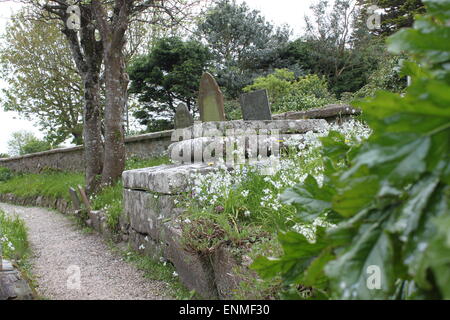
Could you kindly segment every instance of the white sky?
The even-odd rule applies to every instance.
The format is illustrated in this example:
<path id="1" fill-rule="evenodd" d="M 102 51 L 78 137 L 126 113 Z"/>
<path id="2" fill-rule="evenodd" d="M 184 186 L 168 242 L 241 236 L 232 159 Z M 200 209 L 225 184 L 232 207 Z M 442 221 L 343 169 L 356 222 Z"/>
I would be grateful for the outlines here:
<path id="1" fill-rule="evenodd" d="M 316 0 L 245 0 L 249 7 L 256 9 L 262 12 L 266 19 L 277 25 L 287 23 L 294 31 L 296 37 L 302 33 L 304 26 L 304 16 L 308 13 L 310 5 Z M 7 153 L 7 143 L 12 132 L 21 130 L 25 130 L 33 132 L 39 137 L 43 136 L 36 125 L 29 121 L 21 119 L 15 112 L 4 112 L 0 105 L 0 153 Z M 20 8 L 20 4 L 9 1 L 0 0 L 0 34 L 3 34 L 4 28 L 12 13 L 16 11 Z M 5 88 L 5 83 L 0 78 L 0 88 Z M 237 0 L 240 2 L 244 2 L 244 0 Z"/>

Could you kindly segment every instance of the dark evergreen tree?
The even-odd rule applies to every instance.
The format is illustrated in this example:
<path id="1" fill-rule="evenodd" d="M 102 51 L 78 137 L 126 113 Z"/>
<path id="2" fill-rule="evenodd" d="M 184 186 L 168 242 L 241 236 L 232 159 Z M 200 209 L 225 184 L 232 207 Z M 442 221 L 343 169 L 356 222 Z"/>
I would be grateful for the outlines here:
<path id="1" fill-rule="evenodd" d="M 295 70 L 295 66 L 288 66 L 285 61 L 280 60 L 280 53 L 288 45 L 291 32 L 287 26 L 277 27 L 266 21 L 259 11 L 250 9 L 245 3 L 237 4 L 235 0 L 221 0 L 206 12 L 205 18 L 200 21 L 197 27 L 196 34 L 198 38 L 206 42 L 214 55 L 215 65 L 219 85 L 222 86 L 227 95 L 234 98 L 238 96 L 242 88 L 251 83 L 255 77 L 269 73 L 275 68 L 288 67 Z"/>
<path id="2" fill-rule="evenodd" d="M 212 57 L 208 49 L 202 44 L 194 40 L 184 41 L 176 37 L 159 39 L 148 55 L 138 57 L 132 62 L 128 70 L 131 83 L 129 92 L 137 97 L 142 106 L 134 115 L 140 120 L 141 124 L 146 125 L 151 129 L 164 128 L 171 122 L 163 121 L 158 121 L 158 126 L 154 121 L 165 119 L 171 119 L 179 102 L 184 102 L 194 114 L 196 110 L 196 101 L 198 93 L 199 81 L 203 72 L 207 69 Z"/>

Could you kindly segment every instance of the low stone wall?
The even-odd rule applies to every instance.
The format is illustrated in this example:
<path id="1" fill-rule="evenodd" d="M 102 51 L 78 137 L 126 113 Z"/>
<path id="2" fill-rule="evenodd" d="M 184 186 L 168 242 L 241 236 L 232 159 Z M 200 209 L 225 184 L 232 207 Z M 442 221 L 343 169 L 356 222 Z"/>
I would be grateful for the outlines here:
<path id="1" fill-rule="evenodd" d="M 38 153 L 30 154 L 19 157 L 0 159 L 0 167 L 6 167 L 16 172 L 34 173 L 38 173 L 45 169 L 53 169 L 66 171 L 79 172 L 84 171 L 84 146 L 77 146 L 75 147 L 56 149 Z M 136 136 L 126 138 L 125 143 L 126 147 L 127 157 L 135 156 L 141 158 L 150 158 L 162 155 L 166 152 L 168 147 L 171 143 L 172 130 L 165 131 Z"/>
<path id="2" fill-rule="evenodd" d="M 58 199 L 50 198 L 42 196 L 35 196 L 23 197 L 12 194 L 0 194 L 0 202 L 10 203 L 13 204 L 25 206 L 30 206 L 45 207 L 53 209 L 65 214 L 73 213 L 74 211 L 70 202 L 63 199 Z"/>
<path id="3" fill-rule="evenodd" d="M 177 218 L 185 209 L 175 207 L 176 200 L 180 193 L 188 189 L 191 173 L 203 174 L 219 169 L 200 163 L 187 165 L 168 165 L 138 170 L 127 171 L 123 173 L 124 193 L 124 213 L 120 222 L 120 231 L 125 236 L 124 240 L 128 240 L 134 250 L 156 259 L 164 258 L 174 265 L 181 280 L 189 290 L 194 290 L 204 298 L 209 299 L 224 299 L 231 298 L 232 291 L 239 283 L 238 277 L 233 273 L 233 268 L 238 266 L 226 246 L 218 249 L 210 256 L 204 256 L 188 250 L 183 246 L 181 222 Z"/>
<path id="4" fill-rule="evenodd" d="M 0 300 L 33 300 L 33 294 L 32 290 L 26 281 L 22 278 L 21 274 L 10 262 L 6 260 L 2 260 L 0 263 L 2 263 L 0 270 Z"/>

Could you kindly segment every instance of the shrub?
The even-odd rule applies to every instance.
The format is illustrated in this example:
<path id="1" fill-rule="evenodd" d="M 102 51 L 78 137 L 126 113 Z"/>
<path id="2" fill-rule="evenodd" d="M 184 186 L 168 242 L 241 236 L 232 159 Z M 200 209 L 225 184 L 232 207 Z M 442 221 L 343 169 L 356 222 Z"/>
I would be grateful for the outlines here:
<path id="1" fill-rule="evenodd" d="M 20 262 L 20 260 L 25 258 L 28 253 L 29 248 L 26 229 L 25 225 L 23 221 L 17 217 L 11 217 L 7 216 L 4 212 L 0 211 L 0 244 L 2 247 L 4 257 Z"/>
<path id="2" fill-rule="evenodd" d="M 272 111 L 277 112 L 296 111 L 319 107 L 336 101 L 335 97 L 329 91 L 326 79 L 313 74 L 302 77 L 296 80 L 294 74 L 286 69 L 277 69 L 274 73 L 264 77 L 257 78 L 253 84 L 243 89 L 247 92 L 254 90 L 267 89 L 272 106 Z"/>
<path id="3" fill-rule="evenodd" d="M 268 91 L 270 101 L 274 106 L 278 105 L 282 98 L 288 94 L 292 89 L 292 83 L 295 79 L 294 73 L 286 69 L 276 69 L 274 73 L 264 77 L 260 77 L 255 79 L 253 84 L 248 86 L 243 89 L 245 93 L 246 92 L 254 91 L 263 89 L 267 89 Z"/>
<path id="4" fill-rule="evenodd" d="M 9 180 L 13 177 L 13 173 L 12 172 L 10 169 L 4 167 L 0 167 L 0 182 L 8 181 Z"/>
<path id="5" fill-rule="evenodd" d="M 322 185 L 313 176 L 284 193 L 283 200 L 296 205 L 298 217 L 309 222 L 322 214 L 335 217 L 338 223 L 334 228 L 317 228 L 313 242 L 297 232 L 282 233 L 278 238 L 285 252 L 279 259 L 258 258 L 253 266 L 266 280 L 280 275 L 293 294 L 300 284 L 315 287 L 315 298 L 354 299 L 450 299 L 450 202 L 450 73 L 447 66 L 450 60 L 450 25 L 450 1 L 423 0 L 430 14 L 418 18 L 413 29 L 403 29 L 388 39 L 389 47 L 394 53 L 408 51 L 413 61 L 405 63 L 403 71 L 412 77 L 412 83 L 403 95 L 379 91 L 375 97 L 355 104 L 363 109 L 364 116 L 374 133 L 358 148 L 347 147 L 344 136 L 334 132 L 322 140 L 325 169 Z"/>

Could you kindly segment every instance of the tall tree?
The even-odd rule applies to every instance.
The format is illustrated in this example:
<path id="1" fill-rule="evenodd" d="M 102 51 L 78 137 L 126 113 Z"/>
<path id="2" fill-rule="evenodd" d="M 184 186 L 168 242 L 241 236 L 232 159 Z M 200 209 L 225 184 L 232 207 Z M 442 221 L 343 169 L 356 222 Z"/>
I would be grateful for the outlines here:
<path id="1" fill-rule="evenodd" d="M 225 87 L 226 93 L 235 98 L 243 87 L 251 83 L 254 78 L 262 73 L 271 72 L 266 70 L 281 66 L 272 64 L 277 57 L 279 49 L 287 45 L 291 32 L 287 26 L 275 27 L 264 18 L 259 11 L 250 9 L 245 3 L 237 4 L 235 0 L 220 0 L 207 11 L 205 17 L 198 24 L 196 32 L 197 36 L 206 42 L 214 55 L 218 77 L 219 84 Z"/>
<path id="2" fill-rule="evenodd" d="M 163 113 L 170 118 L 174 114 L 176 107 L 179 102 L 184 102 L 193 113 L 196 111 L 196 101 L 198 93 L 198 86 L 199 80 L 211 60 L 211 55 L 208 49 L 202 44 L 194 40 L 184 41 L 180 38 L 176 37 L 171 37 L 167 38 L 163 38 L 156 42 L 150 53 L 136 58 L 129 68 L 129 73 L 131 81 L 130 89 L 130 93 L 135 94 L 144 107 L 134 114 L 141 120 L 142 124 L 151 126 L 156 115 L 160 117 Z"/>
<path id="3" fill-rule="evenodd" d="M 310 72 L 326 76 L 334 93 L 339 95 L 344 92 L 354 92 L 364 85 L 370 72 L 376 67 L 377 59 L 384 49 L 377 41 L 372 41 L 373 36 L 366 30 L 359 29 L 360 7 L 356 1 L 336 0 L 332 6 L 325 0 L 320 0 L 311 7 L 313 13 L 311 17 L 306 17 L 306 34 L 296 46 L 302 50 L 306 50 L 306 56 L 300 50 L 300 55 L 306 58 L 305 63 Z"/>
<path id="4" fill-rule="evenodd" d="M 178 22 L 191 13 L 191 8 L 201 0 L 170 0 L 166 1 L 150 0 L 117 0 L 111 1 L 103 0 L 75 1 L 75 5 L 65 0 L 27 0 L 36 6 L 40 13 L 44 12 L 44 19 L 58 19 L 62 31 L 68 41 L 75 63 L 83 81 L 84 97 L 84 133 L 86 164 L 86 177 L 88 193 L 95 192 L 102 185 L 109 185 L 116 182 L 121 176 L 125 163 L 124 128 L 123 129 L 124 112 L 127 96 L 128 77 L 125 69 L 126 58 L 124 53 L 127 31 L 134 18 L 147 11 L 158 13 L 152 23 Z M 105 91 L 104 122 L 104 142 L 102 138 L 100 124 L 101 118 L 100 93 L 100 72 L 102 68 Z"/>
<path id="5" fill-rule="evenodd" d="M 52 145 L 48 142 L 44 140 L 38 139 L 32 132 L 26 131 L 18 131 L 12 133 L 9 141 L 8 142 L 9 153 L 14 156 L 19 156 L 27 154 L 39 152 L 48 150 L 52 149 Z"/>
<path id="6" fill-rule="evenodd" d="M 400 29 L 410 27 L 413 25 L 415 15 L 425 13 L 425 7 L 422 0 L 362 0 L 360 1 L 367 10 L 367 8 L 374 5 L 382 9 L 381 12 L 381 24 L 380 29 L 371 30 L 374 34 L 379 35 L 388 36 L 396 32 Z"/>
<path id="7" fill-rule="evenodd" d="M 26 19 L 26 9 L 13 16 L 2 38 L 2 46 L 0 50 L 0 67 L 3 79 L 7 83 L 7 87 L 2 90 L 2 106 L 7 111 L 15 111 L 31 120 L 37 120 L 41 128 L 46 134 L 47 139 L 54 143 L 60 143 L 71 136 L 73 144 L 82 144 L 82 124 L 83 94 L 80 77 L 74 64 L 66 40 L 55 25 L 43 21 Z"/>

